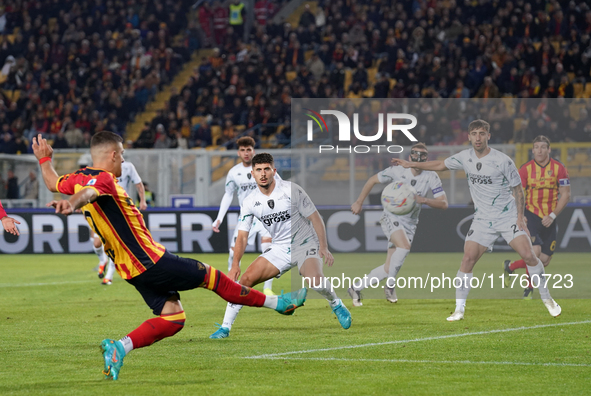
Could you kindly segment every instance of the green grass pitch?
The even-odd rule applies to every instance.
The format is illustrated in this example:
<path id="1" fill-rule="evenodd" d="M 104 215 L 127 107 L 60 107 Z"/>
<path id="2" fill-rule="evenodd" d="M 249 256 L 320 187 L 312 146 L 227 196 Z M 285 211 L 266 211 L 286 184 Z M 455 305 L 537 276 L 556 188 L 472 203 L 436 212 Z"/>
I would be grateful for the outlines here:
<path id="1" fill-rule="evenodd" d="M 540 300 L 469 298 L 465 320 L 448 324 L 445 319 L 454 308 L 453 291 L 448 292 L 448 299 L 410 299 L 411 291 L 398 291 L 399 303 L 390 305 L 383 299 L 365 299 L 363 307 L 352 308 L 350 299 L 343 299 L 353 315 L 353 326 L 347 331 L 341 329 L 325 300 L 311 299 L 291 317 L 284 317 L 267 309 L 243 308 L 228 339 L 211 341 L 208 337 L 215 330 L 214 323 L 222 321 L 226 303 L 214 293 L 200 289 L 180 294 L 188 318 L 183 331 L 150 347 L 133 351 L 127 356 L 118 381 L 105 381 L 101 372 L 103 363 L 99 345 L 103 338 L 120 338 L 153 315 L 134 288 L 117 277 L 111 286 L 102 286 L 92 268 L 97 264 L 95 255 L 3 255 L 0 264 L 0 394 L 212 395 L 376 394 L 437 395 L 475 394 L 566 394 L 588 394 L 591 376 L 591 305 L 587 299 L 557 299 L 564 311 L 559 318 L 551 318 Z M 435 264 L 456 274 L 461 254 L 431 254 L 411 253 L 399 276 L 429 272 Z M 573 272 L 580 282 L 587 281 L 589 254 L 560 253 L 556 255 L 547 271 Z M 335 268 L 328 272 L 336 274 L 339 265 L 367 272 L 384 258 L 383 254 L 349 255 L 337 254 Z M 485 256 L 475 269 L 475 276 L 489 270 L 500 276 L 502 260 L 508 255 L 494 253 Z M 225 269 L 227 255 L 193 255 L 218 268 Z M 274 291 L 291 290 L 289 275 L 274 282 Z M 255 256 L 247 254 L 242 263 L 250 263 Z M 512 297 L 505 289 L 503 297 Z"/>

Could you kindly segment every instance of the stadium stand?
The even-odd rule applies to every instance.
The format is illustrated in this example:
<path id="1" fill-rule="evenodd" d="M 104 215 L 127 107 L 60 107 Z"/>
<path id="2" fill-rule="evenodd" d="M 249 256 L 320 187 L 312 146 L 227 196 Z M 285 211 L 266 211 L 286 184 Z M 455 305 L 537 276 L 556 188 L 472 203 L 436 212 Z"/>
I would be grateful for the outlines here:
<path id="1" fill-rule="evenodd" d="M 0 62 L 3 66 L 0 75 L 0 125 L 11 138 L 1 140 L 0 153 L 27 153 L 31 137 L 41 133 L 53 142 L 55 148 L 79 148 L 88 147 L 91 135 L 96 131 L 107 129 L 123 135 L 127 124 L 141 111 L 163 86 L 172 80 L 200 43 L 193 23 L 186 18 L 191 2 L 89 0 L 84 2 L 69 1 L 8 1 L 4 3 L 0 26 Z M 12 144 L 19 139 L 26 144 L 16 146 Z"/>
<path id="2" fill-rule="evenodd" d="M 591 12 L 586 1 L 488 1 L 459 3 L 454 1 L 404 1 L 390 2 L 329 0 L 318 3 L 307 3 L 291 15 L 288 21 L 265 20 L 264 24 L 255 22 L 247 41 L 219 39 L 214 54 L 202 61 L 192 79 L 181 91 L 190 90 L 187 99 L 196 102 L 194 106 L 180 105 L 191 111 L 190 118 L 199 117 L 192 125 L 192 136 L 188 137 L 190 147 L 204 146 L 201 134 L 212 135 L 212 144 L 230 148 L 242 128 L 264 147 L 279 147 L 289 144 L 290 130 L 289 100 L 293 97 L 362 98 L 489 98 L 508 97 L 531 98 L 588 98 L 591 93 L 591 45 Z M 521 122 L 515 121 L 517 128 L 503 137 L 501 142 L 522 141 Z M 172 111 L 167 118 L 178 128 L 182 121 L 172 116 Z M 448 139 L 437 143 L 454 144 L 456 139 Z M 582 126 L 587 122 L 586 115 L 577 121 Z M 571 139 L 555 136 L 557 142 Z M 588 141 L 588 135 L 575 138 Z M 152 122 L 152 129 L 159 125 Z"/>

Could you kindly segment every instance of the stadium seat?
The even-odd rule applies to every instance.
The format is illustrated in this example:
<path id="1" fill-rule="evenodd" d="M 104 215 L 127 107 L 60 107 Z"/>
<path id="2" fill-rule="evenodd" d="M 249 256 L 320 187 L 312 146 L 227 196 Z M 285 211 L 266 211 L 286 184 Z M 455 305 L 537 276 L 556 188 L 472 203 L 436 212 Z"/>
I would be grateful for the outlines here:
<path id="1" fill-rule="evenodd" d="M 222 133 L 221 127 L 218 125 L 212 125 L 211 128 L 212 141 L 214 145 L 217 144 L 218 139 L 221 137 Z"/>
<path id="2" fill-rule="evenodd" d="M 575 98 L 579 98 L 583 96 L 584 91 L 584 87 L 582 83 L 573 83 L 574 93 Z"/>

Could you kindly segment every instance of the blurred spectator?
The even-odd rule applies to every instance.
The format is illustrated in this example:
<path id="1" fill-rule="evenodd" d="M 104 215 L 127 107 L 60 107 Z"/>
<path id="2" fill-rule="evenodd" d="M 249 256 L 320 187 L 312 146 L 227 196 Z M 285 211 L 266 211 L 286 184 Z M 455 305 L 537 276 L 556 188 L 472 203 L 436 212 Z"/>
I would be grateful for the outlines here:
<path id="1" fill-rule="evenodd" d="M 8 170 L 7 175 L 7 184 L 6 182 L 7 188 L 6 187 L 7 192 L 6 197 L 8 199 L 18 199 L 20 198 L 18 182 L 18 179 L 15 174 L 13 170 Z"/>
<path id="2" fill-rule="evenodd" d="M 32 171 L 29 173 L 29 177 L 26 181 L 24 185 L 24 190 L 23 199 L 38 199 L 39 188 L 39 184 L 37 178 L 36 172 Z"/>

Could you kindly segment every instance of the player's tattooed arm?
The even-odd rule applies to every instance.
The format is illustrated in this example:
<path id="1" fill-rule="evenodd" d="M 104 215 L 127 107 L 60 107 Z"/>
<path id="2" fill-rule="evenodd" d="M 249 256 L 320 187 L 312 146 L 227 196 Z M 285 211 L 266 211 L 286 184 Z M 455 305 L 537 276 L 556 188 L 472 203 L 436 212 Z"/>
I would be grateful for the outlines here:
<path id="1" fill-rule="evenodd" d="M 524 215 L 525 205 L 525 199 L 523 189 L 521 184 L 520 184 L 512 188 L 513 194 L 515 198 L 517 213 L 517 225 L 520 230 L 525 231 L 529 236 L 529 232 L 528 230 L 526 220 Z"/>
<path id="2" fill-rule="evenodd" d="M 525 199 L 523 189 L 521 185 L 521 184 L 512 188 L 513 196 L 514 194 L 516 204 L 518 217 L 522 217 L 524 216 L 525 204 Z"/>

